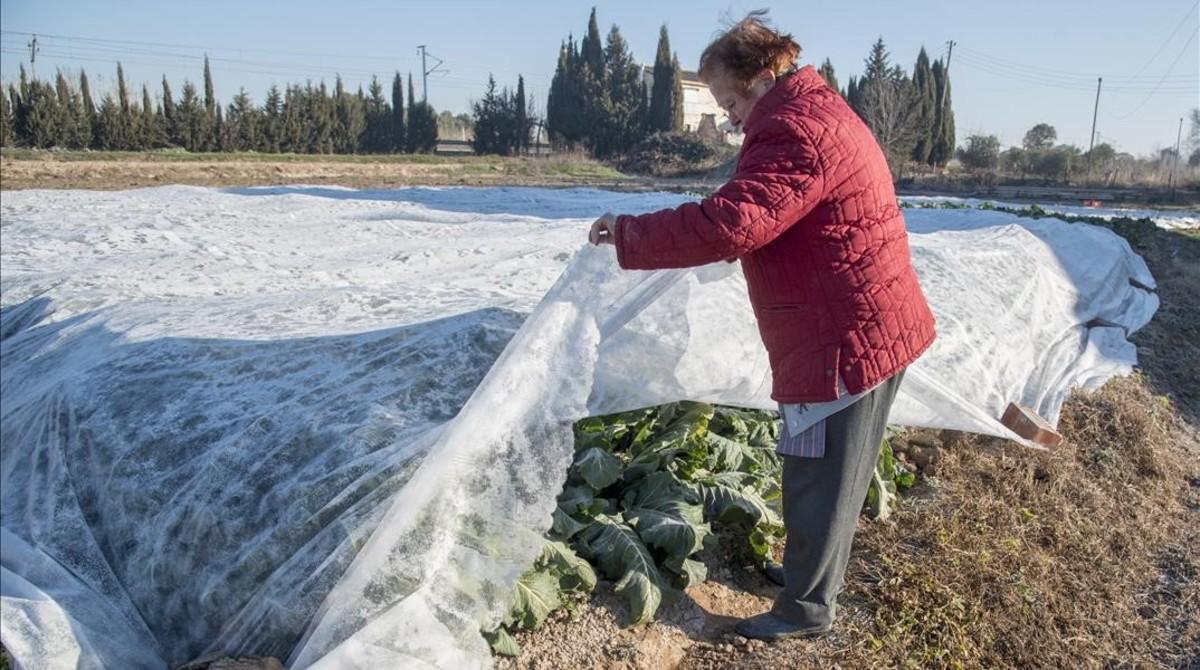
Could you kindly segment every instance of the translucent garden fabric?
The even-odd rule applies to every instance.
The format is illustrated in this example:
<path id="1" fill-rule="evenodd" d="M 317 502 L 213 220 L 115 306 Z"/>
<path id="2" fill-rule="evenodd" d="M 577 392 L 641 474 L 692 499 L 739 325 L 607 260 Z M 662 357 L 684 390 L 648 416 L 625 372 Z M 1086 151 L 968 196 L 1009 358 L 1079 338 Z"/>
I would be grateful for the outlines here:
<path id="1" fill-rule="evenodd" d="M 572 453 L 571 423 L 584 416 L 688 399 L 771 409 L 769 372 L 736 263 L 664 272 L 620 272 L 610 248 L 579 248 L 591 216 L 606 210 L 643 211 L 680 202 L 681 196 L 530 189 L 416 189 L 381 192 L 305 187 L 224 192 L 174 187 L 110 194 L 25 192 L 5 195 L 0 433 L 0 635 L 13 658 L 25 668 L 167 667 L 205 656 L 253 653 L 284 657 L 293 668 L 484 667 L 491 657 L 479 631 L 499 621 L 514 581 L 537 554 Z M 1136 362 L 1127 334 L 1147 323 L 1157 306 L 1153 278 L 1124 241 L 1103 228 L 969 210 L 909 210 L 914 263 L 938 320 L 939 342 L 909 370 L 891 421 L 1006 435 L 996 419 L 1009 401 L 1024 402 L 1054 420 L 1071 386 L 1094 387 Z"/>

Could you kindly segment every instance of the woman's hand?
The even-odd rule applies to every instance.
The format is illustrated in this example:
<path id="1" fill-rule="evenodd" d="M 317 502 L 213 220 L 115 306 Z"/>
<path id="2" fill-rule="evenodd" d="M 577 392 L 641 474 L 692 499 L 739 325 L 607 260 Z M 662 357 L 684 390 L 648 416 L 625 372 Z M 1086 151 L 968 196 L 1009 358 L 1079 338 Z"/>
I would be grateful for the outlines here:
<path id="1" fill-rule="evenodd" d="M 592 224 L 589 234 L 589 242 L 594 245 L 609 244 L 615 244 L 616 224 L 616 216 L 611 213 L 605 213 Z"/>

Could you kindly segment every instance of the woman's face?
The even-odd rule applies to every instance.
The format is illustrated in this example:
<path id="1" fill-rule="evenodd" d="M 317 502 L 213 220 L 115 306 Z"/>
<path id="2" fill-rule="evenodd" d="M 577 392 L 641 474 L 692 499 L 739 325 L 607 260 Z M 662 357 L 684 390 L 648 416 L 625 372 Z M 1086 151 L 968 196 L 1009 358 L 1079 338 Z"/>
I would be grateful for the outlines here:
<path id="1" fill-rule="evenodd" d="M 723 109 L 734 128 L 740 131 L 743 123 L 755 105 L 775 84 L 775 75 L 769 70 L 764 70 L 756 76 L 747 89 L 739 82 L 723 67 L 716 65 L 707 80 L 710 90 L 719 106 Z"/>

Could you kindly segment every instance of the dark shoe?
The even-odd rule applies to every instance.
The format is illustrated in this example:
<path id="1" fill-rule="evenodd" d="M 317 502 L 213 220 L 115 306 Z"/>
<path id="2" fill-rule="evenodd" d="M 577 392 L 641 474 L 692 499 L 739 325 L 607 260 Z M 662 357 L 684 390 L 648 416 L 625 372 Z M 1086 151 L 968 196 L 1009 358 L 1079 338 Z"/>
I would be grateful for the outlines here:
<path id="1" fill-rule="evenodd" d="M 764 565 L 762 572 L 767 579 L 778 586 L 785 586 L 785 573 L 782 565 L 771 561 Z"/>
<path id="2" fill-rule="evenodd" d="M 830 631 L 830 625 L 815 627 L 791 623 L 769 612 L 741 620 L 735 627 L 735 631 L 744 637 L 772 642 L 784 639 L 804 637 L 817 637 Z"/>

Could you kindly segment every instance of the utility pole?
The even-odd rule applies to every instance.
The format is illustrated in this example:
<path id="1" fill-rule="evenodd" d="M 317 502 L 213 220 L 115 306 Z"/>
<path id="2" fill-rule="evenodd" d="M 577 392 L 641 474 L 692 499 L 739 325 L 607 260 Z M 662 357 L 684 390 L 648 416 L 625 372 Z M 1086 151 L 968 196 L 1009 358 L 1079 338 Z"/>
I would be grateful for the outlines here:
<path id="1" fill-rule="evenodd" d="M 36 34 L 34 34 L 31 41 L 27 45 L 30 51 L 31 76 L 36 82 L 36 73 L 35 64 L 36 56 L 39 50 L 38 42 Z"/>
<path id="2" fill-rule="evenodd" d="M 942 88 L 939 104 L 939 107 L 944 113 L 945 105 L 946 90 L 948 87 L 949 78 L 948 77 L 953 48 L 956 46 L 956 42 L 950 39 L 947 43 L 948 48 L 946 66 L 944 71 L 944 75 L 946 83 Z"/>
<path id="3" fill-rule="evenodd" d="M 1092 165 L 1092 153 L 1094 146 L 1096 131 L 1096 124 L 1098 112 L 1098 105 L 1102 81 L 1102 77 L 1098 77 L 1098 80 L 1092 127 L 1089 143 L 1088 158 L 1088 172 L 1090 176 Z"/>
<path id="4" fill-rule="evenodd" d="M 425 45 L 418 45 L 418 52 L 422 58 L 423 88 L 423 102 L 427 102 L 427 78 L 429 74 L 441 73 L 444 74 L 450 71 L 437 69 L 443 64 L 442 60 L 428 53 Z M 431 68 L 426 67 L 426 61 L 427 57 L 438 62 Z"/>
<path id="5" fill-rule="evenodd" d="M 1181 135 L 1183 122 L 1183 118 L 1181 116 L 1177 133 L 1177 142 L 1175 152 L 1170 171 L 1169 182 L 1170 197 L 1173 202 L 1175 196 L 1174 189 L 1173 178 L 1175 170 L 1180 158 L 1179 151 L 1180 153 Z"/>

